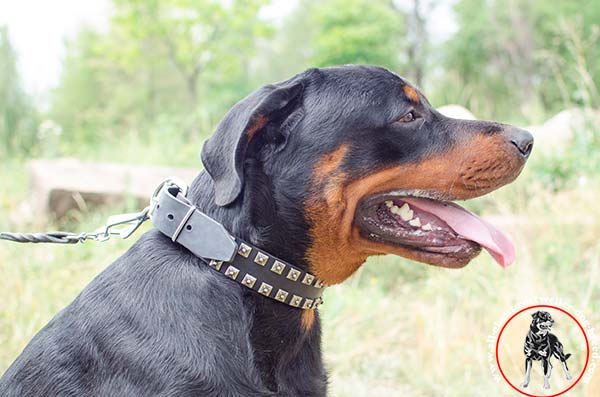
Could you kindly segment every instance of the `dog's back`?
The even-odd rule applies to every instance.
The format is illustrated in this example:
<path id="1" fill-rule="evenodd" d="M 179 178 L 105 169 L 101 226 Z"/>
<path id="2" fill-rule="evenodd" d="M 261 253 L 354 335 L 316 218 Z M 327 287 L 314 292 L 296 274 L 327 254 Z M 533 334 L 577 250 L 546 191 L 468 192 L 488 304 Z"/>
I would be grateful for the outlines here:
<path id="1" fill-rule="evenodd" d="M 125 254 L 103 272 L 67 307 L 39 332 L 0 380 L 0 396 L 127 395 L 157 395 L 169 391 L 181 395 L 253 395 L 253 391 L 263 389 L 258 375 L 254 376 L 249 336 L 249 321 L 243 309 L 241 290 L 199 262 L 197 258 L 175 245 L 156 230 L 146 234 Z M 233 390 L 225 379 L 233 376 L 246 377 L 235 384 L 248 385 L 248 390 Z M 228 391 L 219 394 L 220 389 Z"/>
<path id="2" fill-rule="evenodd" d="M 555 335 L 551 333 L 548 333 L 548 340 L 551 351 L 552 354 L 561 361 L 564 362 L 572 355 L 570 354 L 565 354 L 564 351 L 563 345 Z"/>

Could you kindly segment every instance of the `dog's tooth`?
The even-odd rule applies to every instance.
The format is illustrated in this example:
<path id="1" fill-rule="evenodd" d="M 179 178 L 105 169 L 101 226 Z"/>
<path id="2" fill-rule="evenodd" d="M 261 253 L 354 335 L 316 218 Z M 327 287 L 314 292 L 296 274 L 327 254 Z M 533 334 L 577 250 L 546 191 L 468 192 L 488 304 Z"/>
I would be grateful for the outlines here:
<path id="1" fill-rule="evenodd" d="M 404 221 L 408 221 L 412 219 L 413 217 L 414 212 L 412 211 L 407 203 L 404 203 L 400 209 L 399 215 Z"/>
<path id="2" fill-rule="evenodd" d="M 401 209 L 400 214 L 401 218 L 405 221 L 410 221 L 413 217 L 414 214 L 412 210 L 407 212 L 402 212 L 402 210 Z"/>
<path id="3" fill-rule="evenodd" d="M 430 223 L 428 223 L 424 225 L 420 228 L 423 230 L 428 231 L 434 230 L 433 229 Z"/>
<path id="4" fill-rule="evenodd" d="M 393 201 L 392 200 L 389 200 L 385 201 L 386 206 L 389 208 L 393 207 L 394 205 Z"/>
<path id="5" fill-rule="evenodd" d="M 408 222 L 411 226 L 420 227 L 421 225 L 421 223 L 419 217 L 417 217 Z"/>
<path id="6" fill-rule="evenodd" d="M 392 214 L 398 215 L 400 212 L 400 208 L 398 206 L 394 205 L 390 208 L 390 212 L 394 213 Z"/>

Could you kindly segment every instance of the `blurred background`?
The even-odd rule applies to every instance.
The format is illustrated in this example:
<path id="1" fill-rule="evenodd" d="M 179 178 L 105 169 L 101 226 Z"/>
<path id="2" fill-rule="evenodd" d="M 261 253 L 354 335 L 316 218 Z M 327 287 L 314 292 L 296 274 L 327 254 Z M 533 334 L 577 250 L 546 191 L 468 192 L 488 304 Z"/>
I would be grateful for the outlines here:
<path id="1" fill-rule="evenodd" d="M 124 196 L 113 175 L 153 176 L 173 169 L 154 169 L 149 166 L 177 166 L 183 176 L 193 175 L 201 169 L 199 155 L 202 144 L 229 107 L 262 84 L 282 80 L 309 67 L 366 62 L 387 67 L 419 86 L 433 105 L 462 118 L 492 119 L 531 129 L 536 139 L 533 154 L 522 176 L 513 184 L 467 205 L 511 234 L 517 249 L 517 263 L 503 271 L 484 253 L 463 270 L 454 271 L 430 267 L 394 257 L 374 258 L 346 283 L 329 289 L 321 311 L 324 322 L 324 348 L 333 396 L 441 396 L 510 395 L 517 393 L 492 378 L 488 365 L 486 338 L 511 304 L 538 296 L 560 297 L 587 314 L 592 323 L 600 326 L 599 262 L 600 258 L 600 121 L 600 0 L 100 0 L 0 1 L 0 230 L 16 231 L 58 229 L 89 232 L 102 224 L 107 215 L 141 208 L 136 186 Z M 4 371 L 32 336 L 132 242 L 114 242 L 77 246 L 25 246 L 0 242 L 0 372 Z M 568 396 L 585 396 L 585 387 L 579 384 Z"/>

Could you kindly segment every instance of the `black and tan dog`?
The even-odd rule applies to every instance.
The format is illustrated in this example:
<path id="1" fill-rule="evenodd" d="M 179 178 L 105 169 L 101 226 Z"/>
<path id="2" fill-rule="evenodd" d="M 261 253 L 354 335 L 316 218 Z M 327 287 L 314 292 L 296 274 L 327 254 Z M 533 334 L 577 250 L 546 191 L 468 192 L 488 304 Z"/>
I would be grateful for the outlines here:
<path id="1" fill-rule="evenodd" d="M 513 247 L 501 233 L 475 215 L 450 202 L 478 197 L 513 181 L 521 171 L 533 146 L 530 133 L 500 123 L 449 119 L 433 109 L 422 94 L 403 79 L 385 69 L 369 66 L 347 66 L 309 70 L 288 80 L 259 89 L 233 107 L 205 145 L 201 156 L 206 169 L 192 183 L 188 196 L 199 209 L 222 224 L 232 234 L 312 273 L 329 285 L 339 283 L 351 276 L 370 255 L 392 254 L 451 269 L 463 267 L 485 247 L 502 266 L 513 261 Z M 0 396 L 201 396 L 324 396 L 328 385 L 321 355 L 321 335 L 318 311 L 294 308 L 263 296 L 225 277 L 154 229 L 141 237 L 127 252 L 92 281 L 77 298 L 38 333 L 0 380 Z"/>
<path id="2" fill-rule="evenodd" d="M 573 379 L 568 368 L 567 361 L 571 354 L 565 354 L 563 350 L 563 346 L 556 336 L 549 332 L 555 322 L 547 311 L 537 311 L 531 315 L 533 319 L 526 337 L 524 348 L 525 360 L 525 379 L 522 388 L 528 388 L 533 361 L 541 361 L 544 374 L 544 389 L 550 389 L 550 381 L 552 367 L 551 360 L 553 356 L 560 360 L 567 380 Z"/>

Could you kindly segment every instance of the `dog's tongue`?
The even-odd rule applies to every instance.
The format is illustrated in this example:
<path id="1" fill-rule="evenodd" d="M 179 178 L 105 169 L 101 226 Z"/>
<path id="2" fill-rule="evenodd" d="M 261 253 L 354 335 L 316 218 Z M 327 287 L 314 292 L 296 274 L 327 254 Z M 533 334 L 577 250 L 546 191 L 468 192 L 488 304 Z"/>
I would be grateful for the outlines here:
<path id="1" fill-rule="evenodd" d="M 505 267 L 513 263 L 515 258 L 515 249 L 510 239 L 502 232 L 483 219 L 463 208 L 451 202 L 442 202 L 428 199 L 414 198 L 403 198 L 403 200 L 414 206 L 430 213 L 441 219 L 457 233 L 466 239 L 476 242 L 488 251 L 500 266 Z"/>

